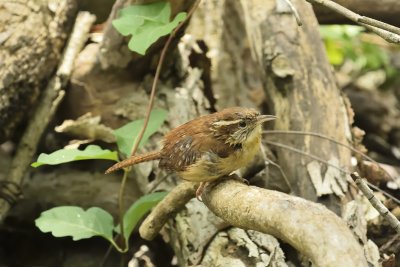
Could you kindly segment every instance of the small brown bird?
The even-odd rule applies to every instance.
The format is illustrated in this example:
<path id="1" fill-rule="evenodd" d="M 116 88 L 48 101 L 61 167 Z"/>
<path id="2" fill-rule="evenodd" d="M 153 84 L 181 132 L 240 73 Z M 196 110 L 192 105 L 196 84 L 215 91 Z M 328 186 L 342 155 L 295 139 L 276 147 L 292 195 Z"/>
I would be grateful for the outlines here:
<path id="1" fill-rule="evenodd" d="M 268 121 L 273 120 L 277 117 L 270 115 L 261 115 L 256 110 L 247 108 L 235 107 L 231 107 L 215 113 L 199 117 L 184 124 L 170 131 L 163 139 L 163 148 L 159 151 L 150 152 L 145 154 L 134 156 L 114 165 L 107 170 L 105 174 L 136 164 L 153 160 L 160 160 L 159 167 L 167 170 L 176 172 L 182 179 L 193 182 L 201 182 L 196 194 L 197 198 L 202 193 L 205 183 L 229 174 L 247 165 L 259 151 L 262 131 L 262 123 Z"/>

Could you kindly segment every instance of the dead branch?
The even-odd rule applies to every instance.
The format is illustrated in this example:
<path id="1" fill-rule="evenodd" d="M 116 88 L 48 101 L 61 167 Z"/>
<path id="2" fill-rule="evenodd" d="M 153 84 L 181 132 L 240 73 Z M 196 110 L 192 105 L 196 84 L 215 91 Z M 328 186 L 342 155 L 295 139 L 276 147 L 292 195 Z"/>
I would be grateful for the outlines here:
<path id="1" fill-rule="evenodd" d="M 400 19 L 398 15 L 400 11 L 400 1 L 396 0 L 380 0 L 378 6 L 376 0 L 335 0 L 335 2 L 359 14 L 377 19 L 391 24 L 396 26 L 400 26 Z M 352 22 L 341 15 L 325 7 L 320 5 L 314 5 L 313 8 L 317 17 L 319 22 L 323 24 L 351 23 Z"/>
<path id="2" fill-rule="evenodd" d="M 332 1 L 328 0 L 306 0 L 311 3 L 316 3 L 324 6 L 344 16 L 354 22 L 360 25 L 365 27 L 378 35 L 387 41 L 393 43 L 400 44 L 400 28 L 391 25 L 368 17 L 362 16 Z"/>
<path id="3" fill-rule="evenodd" d="M 356 183 L 356 184 L 371 204 L 379 213 L 384 219 L 388 221 L 391 226 L 396 230 L 396 232 L 400 234 L 400 221 L 381 203 L 378 198 L 376 198 L 372 191 L 368 186 L 365 181 L 361 178 L 357 172 L 352 172 L 351 176 Z"/>
<path id="4" fill-rule="evenodd" d="M 232 225 L 240 228 L 253 230 L 272 235 L 279 238 L 292 245 L 303 254 L 310 258 L 316 266 L 367 266 L 363 251 L 344 221 L 332 212 L 322 205 L 299 198 L 275 191 L 245 185 L 234 179 L 226 179 L 222 178 L 208 186 L 202 196 L 205 205 L 220 218 Z M 160 202 L 143 223 L 139 230 L 142 237 L 148 240 L 153 239 L 161 229 L 168 219 L 184 207 L 184 206 L 194 195 L 196 185 L 192 183 L 182 183 L 173 190 L 164 200 Z"/>

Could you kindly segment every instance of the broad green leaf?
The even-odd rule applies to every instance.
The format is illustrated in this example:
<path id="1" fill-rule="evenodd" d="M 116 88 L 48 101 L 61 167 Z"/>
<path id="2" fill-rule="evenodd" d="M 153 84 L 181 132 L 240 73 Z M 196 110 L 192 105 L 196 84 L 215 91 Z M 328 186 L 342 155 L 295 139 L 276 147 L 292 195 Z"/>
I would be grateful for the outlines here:
<path id="1" fill-rule="evenodd" d="M 124 17 L 119 19 L 113 20 L 112 24 L 118 31 L 121 35 L 126 36 L 133 33 L 137 31 L 139 27 L 143 25 L 145 20 L 142 18 L 129 15 L 127 15 Z"/>
<path id="2" fill-rule="evenodd" d="M 115 19 L 112 23 L 118 32 L 125 36 L 132 35 L 128 45 L 131 50 L 144 55 L 147 49 L 156 41 L 161 37 L 168 34 L 182 21 L 186 18 L 186 13 L 182 12 L 176 15 L 174 19 L 170 22 L 171 10 L 170 3 L 165 1 L 142 5 L 135 5 L 122 9 L 119 14 L 119 18 Z"/>
<path id="3" fill-rule="evenodd" d="M 343 49 L 332 40 L 328 39 L 324 41 L 325 45 L 325 46 L 327 54 L 329 61 L 332 65 L 340 65 L 342 64 L 344 60 Z"/>
<path id="4" fill-rule="evenodd" d="M 132 232 L 138 223 L 144 215 L 167 195 L 167 192 L 156 192 L 144 196 L 139 199 L 130 206 L 130 207 L 126 212 L 124 216 L 124 235 L 126 240 L 128 240 Z M 119 233 L 119 225 L 115 227 L 115 231 Z"/>
<path id="5" fill-rule="evenodd" d="M 105 210 L 95 207 L 90 208 L 86 211 L 79 207 L 71 206 L 59 206 L 61 207 L 56 207 L 41 213 L 40 217 L 35 222 L 36 226 L 44 233 L 51 232 L 53 236 L 60 237 L 71 236 L 74 241 L 89 238 L 95 236 L 100 236 L 108 240 L 112 243 L 114 243 L 113 238 L 113 231 L 114 225 L 112 216 L 107 212 Z"/>
<path id="6" fill-rule="evenodd" d="M 127 156 L 131 155 L 131 151 L 136 140 L 143 126 L 144 120 L 142 119 L 140 120 L 136 120 L 127 124 L 120 128 L 115 130 L 114 134 L 116 138 L 118 147 L 121 152 Z M 139 148 L 145 144 L 150 136 L 156 132 L 164 122 L 167 115 L 167 111 L 160 109 L 154 109 L 151 113 L 148 125 L 141 141 L 139 145 Z"/>
<path id="7" fill-rule="evenodd" d="M 120 10 L 119 17 L 128 16 L 136 16 L 147 20 L 159 22 L 164 23 L 168 23 L 170 19 L 170 15 L 171 11 L 169 2 L 165 1 L 161 1 L 148 4 L 135 4 Z"/>
<path id="8" fill-rule="evenodd" d="M 101 159 L 109 160 L 118 161 L 118 157 L 117 152 L 108 150 L 95 145 L 88 145 L 84 150 L 74 149 L 61 149 L 54 152 L 50 154 L 43 153 L 39 155 L 38 160 L 30 165 L 33 167 L 38 167 L 42 165 L 55 165 L 69 162 L 82 160 Z"/>
<path id="9" fill-rule="evenodd" d="M 167 24 L 162 24 L 150 21 L 142 26 L 130 40 L 128 44 L 129 49 L 138 53 L 144 55 L 147 49 L 155 42 L 161 37 L 170 33 L 179 23 L 185 19 L 187 13 L 181 12 L 175 17 L 173 21 Z"/>

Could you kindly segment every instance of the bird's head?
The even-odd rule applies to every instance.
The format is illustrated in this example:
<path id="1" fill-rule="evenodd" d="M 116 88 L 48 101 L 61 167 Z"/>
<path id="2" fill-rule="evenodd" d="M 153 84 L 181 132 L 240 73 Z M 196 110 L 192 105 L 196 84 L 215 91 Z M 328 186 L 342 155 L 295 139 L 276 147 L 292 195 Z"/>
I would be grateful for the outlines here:
<path id="1" fill-rule="evenodd" d="M 215 114 L 217 114 L 211 125 L 211 129 L 214 133 L 215 137 L 219 139 L 232 146 L 241 145 L 247 142 L 251 141 L 255 138 L 260 138 L 262 126 L 261 126 L 264 122 L 276 119 L 276 117 L 272 115 L 262 115 L 257 111 L 253 109 L 247 108 L 235 107 L 233 108 L 227 108 Z"/>

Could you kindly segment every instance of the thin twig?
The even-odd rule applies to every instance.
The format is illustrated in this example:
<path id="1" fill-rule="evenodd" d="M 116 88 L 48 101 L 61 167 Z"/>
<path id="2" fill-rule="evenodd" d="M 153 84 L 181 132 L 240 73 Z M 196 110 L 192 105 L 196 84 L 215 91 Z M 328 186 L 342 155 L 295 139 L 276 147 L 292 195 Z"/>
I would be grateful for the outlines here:
<path id="1" fill-rule="evenodd" d="M 174 37 L 177 33 L 189 19 L 192 15 L 199 4 L 201 0 L 197 0 L 189 12 L 185 20 L 180 23 L 173 31 L 166 42 L 162 50 L 156 71 L 152 86 L 151 91 L 149 102 L 147 108 L 143 126 L 136 140 L 131 153 L 131 157 L 135 154 L 137 150 L 141 140 L 142 139 L 148 124 L 150 116 L 154 103 L 155 92 L 161 71 L 168 48 Z"/>
<path id="2" fill-rule="evenodd" d="M 124 230 L 124 212 L 123 197 L 124 189 L 126 185 L 129 170 L 124 169 L 124 171 L 120 187 L 119 196 L 118 194 L 119 211 L 120 231 L 121 244 L 121 248 L 123 252 L 127 252 L 127 248 L 128 248 L 127 244 L 127 240 L 125 239 Z"/>
<path id="3" fill-rule="evenodd" d="M 146 191 L 149 193 L 151 193 L 155 191 L 159 185 L 169 177 L 172 173 L 169 173 L 159 179 L 153 182 L 153 183 L 149 189 Z"/>
<path id="4" fill-rule="evenodd" d="M 268 141 L 264 141 L 262 142 L 273 146 L 274 146 L 286 149 L 311 158 L 339 170 L 340 171 L 346 174 L 349 174 L 350 176 L 350 172 L 327 161 L 320 158 L 319 157 L 307 152 L 289 146 L 281 143 Z"/>
<path id="5" fill-rule="evenodd" d="M 280 135 L 284 134 L 291 135 L 301 135 L 314 136 L 320 138 L 325 139 L 332 142 L 336 144 L 344 147 L 350 150 L 355 153 L 360 155 L 372 162 L 376 164 L 378 164 L 377 162 L 364 153 L 354 148 L 350 145 L 348 145 L 333 138 L 326 135 L 314 132 L 298 131 L 288 130 L 290 131 L 276 130 L 267 130 L 263 131 L 263 134 L 276 134 Z"/>
<path id="6" fill-rule="evenodd" d="M 298 25 L 298 26 L 302 26 L 302 22 L 300 18 L 299 14 L 297 10 L 291 1 L 292 0 L 285 0 L 286 4 L 287 3 L 291 10 L 293 15 L 294 15 L 295 18 Z"/>
<path id="7" fill-rule="evenodd" d="M 279 130 L 266 130 L 262 132 L 264 133 L 262 134 L 276 134 L 283 135 L 281 134 L 294 135 L 303 135 L 312 136 L 327 140 L 340 146 L 344 147 L 348 149 L 354 153 L 359 155 L 370 161 L 378 166 L 378 168 L 387 174 L 390 179 L 394 180 L 394 179 L 386 170 L 381 167 L 380 166 L 378 162 L 377 162 L 366 154 L 353 147 L 326 135 L 319 133 L 303 131 L 295 131 L 291 130 L 287 131 Z"/>
<path id="8" fill-rule="evenodd" d="M 400 222 L 375 196 L 372 191 L 365 182 L 359 175 L 357 172 L 352 172 L 351 176 L 355 182 L 358 187 L 362 192 L 375 209 L 377 210 L 384 219 L 388 221 L 391 226 L 395 229 L 398 234 L 400 234 Z"/>
<path id="9" fill-rule="evenodd" d="M 396 27 L 391 25 L 368 17 L 362 16 L 334 2 L 330 0 L 305 0 L 311 3 L 316 3 L 326 7 L 344 16 L 350 20 L 360 25 L 365 27 L 378 35 L 387 41 L 393 43 L 400 44 L 400 29 Z"/>
<path id="10" fill-rule="evenodd" d="M 351 175 L 351 172 L 344 169 L 333 164 L 314 155 L 310 153 L 289 146 L 281 143 L 268 141 L 263 141 L 263 143 L 282 148 L 311 158 L 323 163 L 336 169 L 348 175 Z M 400 204 L 400 200 L 390 194 L 379 188 L 368 182 L 367 183 L 368 185 L 376 190 L 380 192 L 387 197 L 391 199 L 398 204 Z M 356 186 L 352 184 L 352 182 L 353 181 L 349 179 L 351 182 L 350 184 L 354 187 Z"/>
<path id="11" fill-rule="evenodd" d="M 196 0 L 196 1 L 189 12 L 187 16 L 172 32 L 169 36 L 161 52 L 159 61 L 156 70 L 152 86 L 151 91 L 149 102 L 147 107 L 146 114 L 144 121 L 143 126 L 136 139 L 133 147 L 131 153 L 131 157 L 136 153 L 140 143 L 142 139 L 148 124 L 150 116 L 154 103 L 155 94 L 159 78 L 166 54 L 170 44 L 177 33 L 189 19 L 192 15 L 199 4 L 201 0 Z M 124 191 L 127 178 L 127 175 L 124 175 L 121 184 L 119 192 L 119 209 L 120 213 L 119 217 L 121 228 L 123 228 L 123 216 L 121 212 L 124 210 L 123 201 Z M 125 243 L 125 237 L 121 234 L 122 243 Z"/>
<path id="12" fill-rule="evenodd" d="M 394 26 L 378 20 L 371 18 L 363 16 L 360 16 L 362 17 L 358 20 L 362 23 L 372 25 L 392 32 L 400 35 L 400 28 Z"/>
<path id="13" fill-rule="evenodd" d="M 285 173 L 279 164 L 275 163 L 274 161 L 270 160 L 267 158 L 266 157 L 266 162 L 271 165 L 278 169 L 278 170 L 282 176 L 285 182 L 289 189 L 290 191 L 291 189 L 291 185 L 288 178 L 287 177 Z"/>
<path id="14" fill-rule="evenodd" d="M 90 28 L 96 17 L 88 12 L 80 12 L 77 16 L 73 30 L 56 73 L 49 82 L 43 92 L 36 109 L 35 112 L 29 122 L 18 146 L 16 154 L 11 164 L 8 181 L 20 185 L 28 167 L 36 151 L 37 145 L 44 131 L 55 112 L 65 94 L 64 88 L 72 72 L 73 63 L 78 54 L 82 49 L 87 39 Z M 0 221 L 2 221 L 10 207 L 9 203 L 0 198 Z"/>

